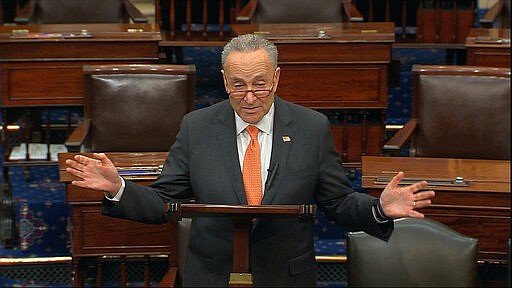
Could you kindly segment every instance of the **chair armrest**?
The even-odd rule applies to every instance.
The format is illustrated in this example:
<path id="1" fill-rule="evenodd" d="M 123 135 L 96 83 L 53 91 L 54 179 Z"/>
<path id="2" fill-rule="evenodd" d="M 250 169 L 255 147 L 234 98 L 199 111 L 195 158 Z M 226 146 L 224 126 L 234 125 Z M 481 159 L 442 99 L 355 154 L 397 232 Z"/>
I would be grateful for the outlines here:
<path id="1" fill-rule="evenodd" d="M 170 267 L 168 271 L 166 273 L 161 280 L 158 285 L 158 287 L 175 287 L 176 285 L 176 279 L 178 274 L 177 272 L 177 268 L 175 267 Z"/>
<path id="2" fill-rule="evenodd" d="M 253 19 L 254 15 L 257 5 L 257 0 L 251 0 L 237 13 L 236 18 L 236 23 L 244 24 L 251 23 Z"/>
<path id="3" fill-rule="evenodd" d="M 91 119 L 84 119 L 79 125 L 69 136 L 64 143 L 70 152 L 79 152 L 81 147 L 83 144 L 86 138 L 89 131 Z"/>
<path id="4" fill-rule="evenodd" d="M 501 13 L 502 13 L 504 4 L 503 1 L 500 0 L 493 4 L 490 8 L 479 21 L 483 28 L 493 28 L 494 24 L 498 18 L 499 18 Z"/>
<path id="5" fill-rule="evenodd" d="M 412 118 L 397 132 L 385 143 L 383 147 L 383 151 L 395 155 L 399 153 L 403 146 L 410 138 L 417 126 L 417 119 Z"/>
<path id="6" fill-rule="evenodd" d="M 362 15 L 355 5 L 349 0 L 344 0 L 343 3 L 344 14 L 347 16 L 348 22 L 360 22 L 364 21 L 364 19 Z"/>
<path id="7" fill-rule="evenodd" d="M 129 0 L 123 0 L 125 8 L 130 18 L 135 23 L 148 23 L 148 18 Z"/>
<path id="8" fill-rule="evenodd" d="M 29 23 L 35 11 L 35 5 L 36 7 L 35 1 L 31 0 L 23 6 L 19 11 L 14 20 L 15 23 L 19 25 L 25 25 Z"/>

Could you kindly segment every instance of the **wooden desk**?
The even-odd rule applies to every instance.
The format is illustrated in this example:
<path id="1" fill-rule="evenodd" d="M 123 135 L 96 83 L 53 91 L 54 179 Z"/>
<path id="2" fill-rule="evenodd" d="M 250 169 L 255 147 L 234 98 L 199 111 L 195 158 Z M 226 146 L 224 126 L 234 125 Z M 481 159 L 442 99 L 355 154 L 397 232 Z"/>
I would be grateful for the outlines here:
<path id="1" fill-rule="evenodd" d="M 81 273 L 80 260 L 84 257 L 143 255 L 169 255 L 170 266 L 177 267 L 177 229 L 176 222 L 171 221 L 165 224 L 157 225 L 146 224 L 102 215 L 100 209 L 100 205 L 104 196 L 103 192 L 93 191 L 77 187 L 68 183 L 75 178 L 65 171 L 65 160 L 73 157 L 77 153 L 64 153 L 59 155 L 59 173 L 60 181 L 66 183 L 66 198 L 72 209 L 72 215 L 70 236 L 71 242 L 71 251 L 73 259 L 74 287 L 81 286 Z M 144 166 L 157 167 L 163 164 L 167 156 L 167 152 L 156 153 L 106 153 L 119 169 L 130 169 Z M 149 175 L 147 176 L 133 176 L 132 180 L 142 184 L 148 184 L 154 180 L 157 175 Z"/>
<path id="2" fill-rule="evenodd" d="M 511 62 L 510 49 L 510 28 L 472 28 L 467 36 L 465 44 L 467 51 L 467 65 L 501 67 L 510 67 Z"/>
<path id="3" fill-rule="evenodd" d="M 279 52 L 279 65 L 282 70 L 277 95 L 292 102 L 315 109 L 340 109 L 332 118 L 333 132 L 338 150 L 344 162 L 360 162 L 360 155 L 380 155 L 384 133 L 385 119 L 388 102 L 388 71 L 391 60 L 391 51 L 395 36 L 393 23 L 385 22 L 362 22 L 360 23 L 284 24 L 232 24 L 232 32 L 236 35 L 250 33 L 260 33 L 276 44 Z"/>
<path id="4" fill-rule="evenodd" d="M 510 161 L 436 158 L 378 157 L 367 156 L 362 158 L 362 188 L 375 196 L 379 196 L 388 179 L 380 179 L 392 177 L 397 171 L 404 171 L 407 179 L 420 179 L 430 181 L 444 181 L 436 183 L 431 182 L 431 187 L 436 193 L 432 206 L 420 210 L 428 217 L 444 223 L 460 233 L 479 239 L 480 249 L 479 259 L 483 261 L 507 263 L 507 242 L 510 237 L 511 212 L 510 205 Z M 462 177 L 465 182 L 460 184 L 452 183 L 458 175 Z"/>
<path id="5" fill-rule="evenodd" d="M 84 87 L 82 67 L 86 64 L 131 63 L 156 63 L 158 59 L 158 44 L 161 39 L 159 26 L 155 24 L 47 24 L 43 25 L 11 26 L 0 26 L 0 71 L 1 79 L 0 104 L 2 108 L 2 123 L 3 127 L 23 119 L 23 129 L 15 130 L 4 129 L 5 135 L 3 146 L 7 163 L 14 165 L 31 165 L 38 162 L 44 165 L 56 164 L 48 158 L 44 161 L 40 160 L 8 161 L 7 157 L 11 149 L 10 144 L 29 143 L 51 143 L 50 136 L 51 130 L 59 129 L 65 130 L 68 135 L 73 130 L 69 118 L 67 124 L 55 125 L 48 116 L 46 123 L 41 123 L 41 114 L 57 109 L 61 106 L 75 106 L 79 108 L 83 102 Z M 75 36 L 57 37 L 62 33 L 79 33 Z M 28 34 L 13 34 L 13 31 L 27 30 Z M 17 139 L 8 133 L 18 134 Z M 18 140 L 8 142 L 9 138 Z M 81 35 L 83 29 L 86 35 Z"/>
<path id="6" fill-rule="evenodd" d="M 279 65 L 282 69 L 280 81 L 277 92 L 280 97 L 304 106 L 315 108 L 387 108 L 388 66 L 391 61 L 391 47 L 394 40 L 394 24 L 386 22 L 375 23 L 333 23 L 311 24 L 236 24 L 232 25 L 233 34 L 260 33 L 276 44 L 279 52 Z M 326 37 L 319 37 L 320 33 L 324 30 Z"/>
<path id="7" fill-rule="evenodd" d="M 129 63 L 155 63 L 158 59 L 158 43 L 161 39 L 159 26 L 155 24 L 46 24 L 42 25 L 12 26 L 0 26 L 0 57 L 2 84 L 2 91 L 0 102 L 1 106 L 81 105 L 83 96 L 83 86 L 82 65 L 87 64 L 116 63 L 120 62 Z M 47 38 L 43 35 L 63 33 L 80 33 L 84 28 L 91 37 Z M 13 30 L 27 30 L 31 34 L 40 34 L 33 37 L 13 37 Z"/>

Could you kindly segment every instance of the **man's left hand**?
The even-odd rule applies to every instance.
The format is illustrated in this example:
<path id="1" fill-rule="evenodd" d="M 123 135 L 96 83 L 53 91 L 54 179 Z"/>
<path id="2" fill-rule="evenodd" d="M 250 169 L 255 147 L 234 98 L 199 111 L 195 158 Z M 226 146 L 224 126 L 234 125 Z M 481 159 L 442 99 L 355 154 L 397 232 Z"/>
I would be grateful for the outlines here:
<path id="1" fill-rule="evenodd" d="M 399 186 L 399 182 L 404 178 L 404 173 L 399 171 L 386 186 L 380 197 L 381 204 L 384 212 L 388 217 L 393 218 L 409 217 L 416 218 L 425 218 L 424 214 L 420 213 L 415 209 L 427 207 L 431 205 L 431 198 L 435 197 L 435 192 L 431 190 L 424 190 L 427 185 L 427 181 L 422 181 L 406 186 Z"/>

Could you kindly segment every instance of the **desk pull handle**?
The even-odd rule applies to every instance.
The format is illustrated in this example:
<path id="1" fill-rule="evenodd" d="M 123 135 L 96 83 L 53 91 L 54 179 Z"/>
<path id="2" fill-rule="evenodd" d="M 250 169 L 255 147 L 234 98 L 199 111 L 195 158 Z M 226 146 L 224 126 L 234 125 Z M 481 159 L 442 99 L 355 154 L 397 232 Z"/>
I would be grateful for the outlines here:
<path id="1" fill-rule="evenodd" d="M 427 181 L 428 185 L 431 186 L 448 186 L 465 187 L 469 186 L 469 183 L 463 177 L 459 176 L 458 176 L 453 180 L 441 180 L 429 179 L 409 178 L 405 178 L 400 181 L 399 184 L 408 185 L 421 181 Z M 374 183 L 375 184 L 387 184 L 393 178 L 389 177 L 377 177 Z"/>

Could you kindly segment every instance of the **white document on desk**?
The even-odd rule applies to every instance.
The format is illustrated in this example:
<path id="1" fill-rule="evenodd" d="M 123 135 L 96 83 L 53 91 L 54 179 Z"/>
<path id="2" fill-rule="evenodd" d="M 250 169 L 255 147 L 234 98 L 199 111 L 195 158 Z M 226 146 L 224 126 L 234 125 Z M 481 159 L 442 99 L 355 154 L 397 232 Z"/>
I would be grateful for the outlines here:
<path id="1" fill-rule="evenodd" d="M 48 145 L 43 143 L 31 143 L 28 145 L 29 149 L 29 160 L 46 160 L 48 155 Z M 13 147 L 9 156 L 9 160 L 26 160 L 26 143 L 22 143 L 18 146 Z M 58 161 L 58 153 L 64 153 L 68 152 L 66 146 L 62 144 L 50 144 L 50 157 L 51 161 Z"/>

